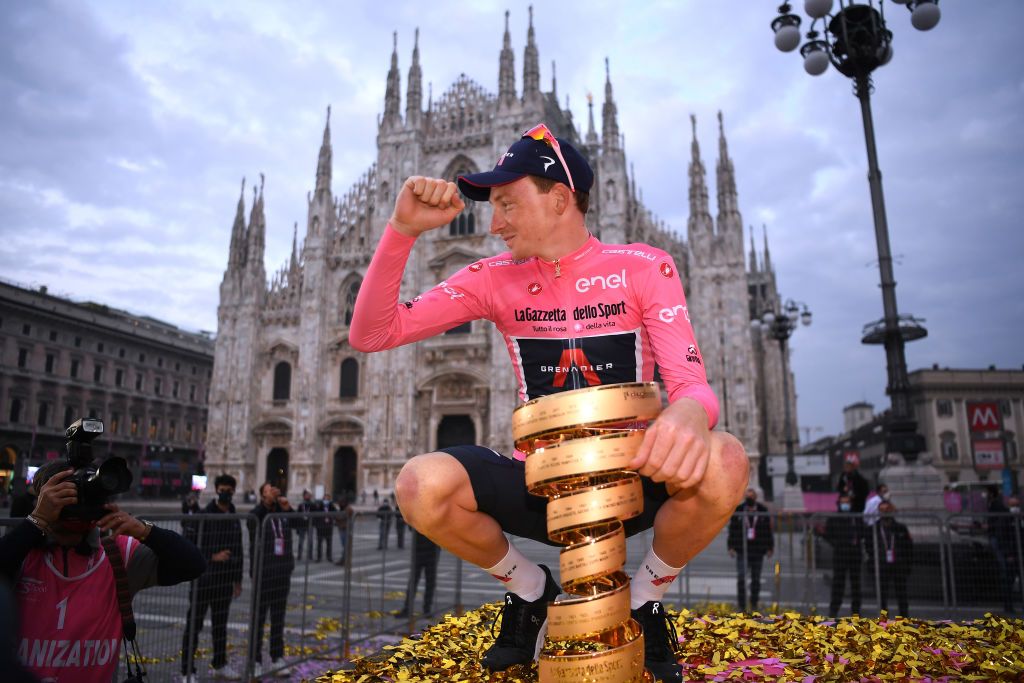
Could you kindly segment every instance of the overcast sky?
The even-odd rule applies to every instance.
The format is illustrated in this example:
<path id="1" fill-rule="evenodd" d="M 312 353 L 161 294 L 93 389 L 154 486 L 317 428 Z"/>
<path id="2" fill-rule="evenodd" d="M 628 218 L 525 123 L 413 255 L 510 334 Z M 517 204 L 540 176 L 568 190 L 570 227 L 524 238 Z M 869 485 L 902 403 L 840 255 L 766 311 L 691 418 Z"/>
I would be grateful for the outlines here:
<path id="1" fill-rule="evenodd" d="M 189 329 L 215 330 L 218 295 L 241 178 L 266 173 L 267 271 L 277 270 L 290 253 L 293 222 L 305 222 L 305 193 L 312 188 L 325 108 L 333 105 L 334 192 L 341 195 L 375 160 L 376 117 L 382 108 L 393 30 L 397 30 L 404 95 L 415 27 L 419 26 L 422 69 L 437 98 L 462 72 L 495 92 L 505 8 L 509 8 L 519 89 L 527 22 L 526 2 L 136 2 L 66 2 L 11 0 L 0 9 L 0 275 L 16 282 L 157 317 Z M 745 219 L 760 246 L 765 223 L 782 296 L 808 303 L 815 321 L 791 338 L 801 426 L 813 438 L 841 430 L 841 407 L 863 399 L 886 408 L 884 351 L 859 344 L 862 326 L 883 316 L 861 120 L 850 82 L 833 70 L 815 79 L 804 73 L 799 55 L 775 50 L 769 25 L 778 2 L 721 1 L 539 3 L 534 17 L 545 91 L 550 88 L 552 59 L 557 62 L 558 93 L 569 98 L 578 123 L 586 120 L 586 93 L 603 96 L 604 58 L 608 56 L 627 152 L 649 207 L 685 236 L 691 112 L 695 114 L 705 163 L 712 172 L 717 154 L 715 112 L 722 109 Z M 1022 368 L 1024 217 L 1024 59 L 1018 44 L 1024 6 L 1019 0 L 945 0 L 941 24 L 928 34 L 915 31 L 904 8 L 886 3 L 896 51 L 892 63 L 876 72 L 873 103 L 901 311 L 927 319 L 929 336 L 907 348 L 910 369 L 932 366 Z"/>

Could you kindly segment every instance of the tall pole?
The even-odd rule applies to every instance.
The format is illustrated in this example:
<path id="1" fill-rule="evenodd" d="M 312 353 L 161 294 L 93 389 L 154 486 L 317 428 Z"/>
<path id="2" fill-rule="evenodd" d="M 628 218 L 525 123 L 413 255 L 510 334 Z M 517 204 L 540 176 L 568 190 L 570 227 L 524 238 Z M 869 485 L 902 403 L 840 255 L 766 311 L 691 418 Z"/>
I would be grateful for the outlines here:
<path id="1" fill-rule="evenodd" d="M 886 393 L 890 396 L 893 418 L 897 420 L 904 420 L 910 417 L 909 384 L 905 353 L 905 343 L 900 329 L 895 290 L 896 283 L 894 277 L 883 191 L 881 172 L 879 168 L 870 99 L 871 81 L 869 74 L 858 74 L 855 78 L 855 92 L 860 102 L 868 160 L 868 176 L 880 273 L 884 318 L 884 345 L 887 361 L 887 386 Z"/>
<path id="2" fill-rule="evenodd" d="M 787 470 L 785 478 L 785 483 L 790 486 L 796 485 L 799 481 L 795 471 L 794 444 L 792 433 L 792 423 L 790 407 L 787 349 L 787 337 L 782 336 L 779 340 L 782 362 L 783 399 L 784 409 L 784 436 L 786 448 L 787 464 Z"/>

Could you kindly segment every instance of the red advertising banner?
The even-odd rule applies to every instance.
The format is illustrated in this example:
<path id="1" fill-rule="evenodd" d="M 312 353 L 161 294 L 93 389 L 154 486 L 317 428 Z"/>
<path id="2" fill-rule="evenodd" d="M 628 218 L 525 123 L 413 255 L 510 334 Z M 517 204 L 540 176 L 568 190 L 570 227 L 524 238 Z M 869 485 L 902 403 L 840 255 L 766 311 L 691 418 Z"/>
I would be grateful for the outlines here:
<path id="1" fill-rule="evenodd" d="M 1004 464 L 1004 446 L 1002 440 L 990 439 L 977 440 L 973 443 L 975 464 L 976 469 L 1001 469 Z"/>
<path id="2" fill-rule="evenodd" d="M 972 432 L 977 432 L 1000 431 L 1002 427 L 1001 417 L 998 404 L 995 402 L 967 402 L 966 405 L 969 429 Z"/>

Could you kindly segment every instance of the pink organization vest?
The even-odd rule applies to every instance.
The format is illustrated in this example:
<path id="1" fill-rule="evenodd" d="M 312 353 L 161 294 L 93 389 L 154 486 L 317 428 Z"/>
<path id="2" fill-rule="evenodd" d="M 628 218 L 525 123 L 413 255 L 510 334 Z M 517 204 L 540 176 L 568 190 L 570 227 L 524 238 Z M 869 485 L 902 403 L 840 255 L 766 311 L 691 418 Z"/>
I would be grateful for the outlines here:
<path id="1" fill-rule="evenodd" d="M 20 621 L 18 655 L 23 665 L 44 683 L 110 683 L 117 667 L 122 630 L 113 572 L 102 548 L 87 558 L 73 551 L 67 552 L 68 576 L 63 575 L 63 552 L 55 548 L 31 550 L 23 563 L 17 586 Z M 119 535 L 116 539 L 126 563 L 137 546 L 136 539 Z"/>

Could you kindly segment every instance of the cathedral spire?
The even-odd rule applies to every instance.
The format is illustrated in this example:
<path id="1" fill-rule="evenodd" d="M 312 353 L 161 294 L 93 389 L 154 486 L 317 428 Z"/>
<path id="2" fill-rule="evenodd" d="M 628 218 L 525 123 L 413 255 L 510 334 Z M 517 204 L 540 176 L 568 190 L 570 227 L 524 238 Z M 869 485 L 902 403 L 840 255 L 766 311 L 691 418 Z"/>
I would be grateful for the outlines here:
<path id="1" fill-rule="evenodd" d="M 533 6 L 529 5 L 529 23 L 527 37 L 527 42 L 524 53 L 523 94 L 524 100 L 540 94 L 540 80 L 539 53 L 535 41 L 535 33 L 533 25 Z"/>
<path id="2" fill-rule="evenodd" d="M 247 266 L 252 270 L 263 272 L 263 266 L 265 243 L 265 220 L 263 194 L 265 175 L 260 172 L 260 188 L 253 187 L 254 199 L 248 227 L 248 243 Z"/>
<path id="3" fill-rule="evenodd" d="M 717 115 L 719 126 L 719 157 L 716 169 L 716 181 L 718 197 L 718 204 L 720 221 L 727 215 L 738 215 L 739 211 L 738 204 L 738 193 L 736 187 L 734 167 L 728 152 L 724 129 L 723 116 L 720 110 Z"/>
<path id="4" fill-rule="evenodd" d="M 554 59 L 551 64 L 552 68 L 551 92 L 557 103 L 557 94 L 556 71 L 556 63 Z"/>
<path id="5" fill-rule="evenodd" d="M 620 142 L 619 129 L 617 121 L 617 108 L 614 101 L 611 81 L 610 80 L 610 68 L 607 56 L 605 60 L 606 71 L 605 100 L 602 111 L 603 126 L 602 137 L 602 143 L 606 152 L 619 149 Z"/>
<path id="6" fill-rule="evenodd" d="M 758 264 L 753 232 L 753 226 L 750 226 L 750 242 L 749 265 L 749 270 L 752 274 L 758 272 Z"/>
<path id="7" fill-rule="evenodd" d="M 417 26 L 414 36 L 414 47 L 412 55 L 412 63 L 409 70 L 407 90 L 407 100 L 406 123 L 411 128 L 416 127 L 420 119 L 422 107 L 422 73 L 419 58 L 418 40 L 419 30 Z"/>
<path id="8" fill-rule="evenodd" d="M 588 128 L 585 141 L 587 146 L 596 148 L 599 143 L 595 127 L 593 108 L 593 98 L 592 94 L 588 92 L 587 96 L 588 108 Z"/>
<path id="9" fill-rule="evenodd" d="M 244 266 L 246 262 L 246 231 L 244 211 L 245 178 L 243 177 L 241 183 L 241 192 L 238 202 L 230 240 L 228 270 L 236 270 Z"/>
<path id="10" fill-rule="evenodd" d="M 773 273 L 773 268 L 771 264 L 768 242 L 766 224 L 763 224 L 763 240 L 764 244 L 763 263 L 763 268 L 765 272 Z"/>
<path id="11" fill-rule="evenodd" d="M 289 271 L 293 273 L 297 272 L 298 268 L 297 230 L 298 224 L 296 220 L 293 229 L 293 240 Z M 290 278 L 288 282 L 292 282 Z"/>
<path id="12" fill-rule="evenodd" d="M 330 118 L 331 108 L 328 104 L 322 143 L 319 153 L 316 178 L 316 191 L 318 194 L 322 192 L 329 192 L 331 185 L 332 163 L 332 151 L 330 131 Z"/>
<path id="13" fill-rule="evenodd" d="M 710 225 L 710 216 L 708 204 L 708 194 L 705 169 L 700 157 L 700 151 L 696 133 L 696 116 L 691 113 L 691 121 L 693 132 L 693 137 L 691 145 L 691 160 L 689 168 L 689 176 L 690 182 L 689 195 L 691 220 L 698 219 L 705 219 Z"/>
<path id="14" fill-rule="evenodd" d="M 398 68 L 397 41 L 397 30 L 393 35 L 393 52 L 391 58 L 391 66 L 387 78 L 387 82 L 385 98 L 385 106 L 383 120 L 383 125 L 394 124 L 400 124 L 400 74 Z"/>
<path id="15" fill-rule="evenodd" d="M 515 88 L 514 55 L 511 46 L 511 39 L 509 29 L 509 10 L 505 11 L 505 27 L 503 39 L 503 47 L 500 53 L 499 79 L 499 85 L 498 101 L 500 106 L 509 106 L 515 101 L 516 95 Z"/>

